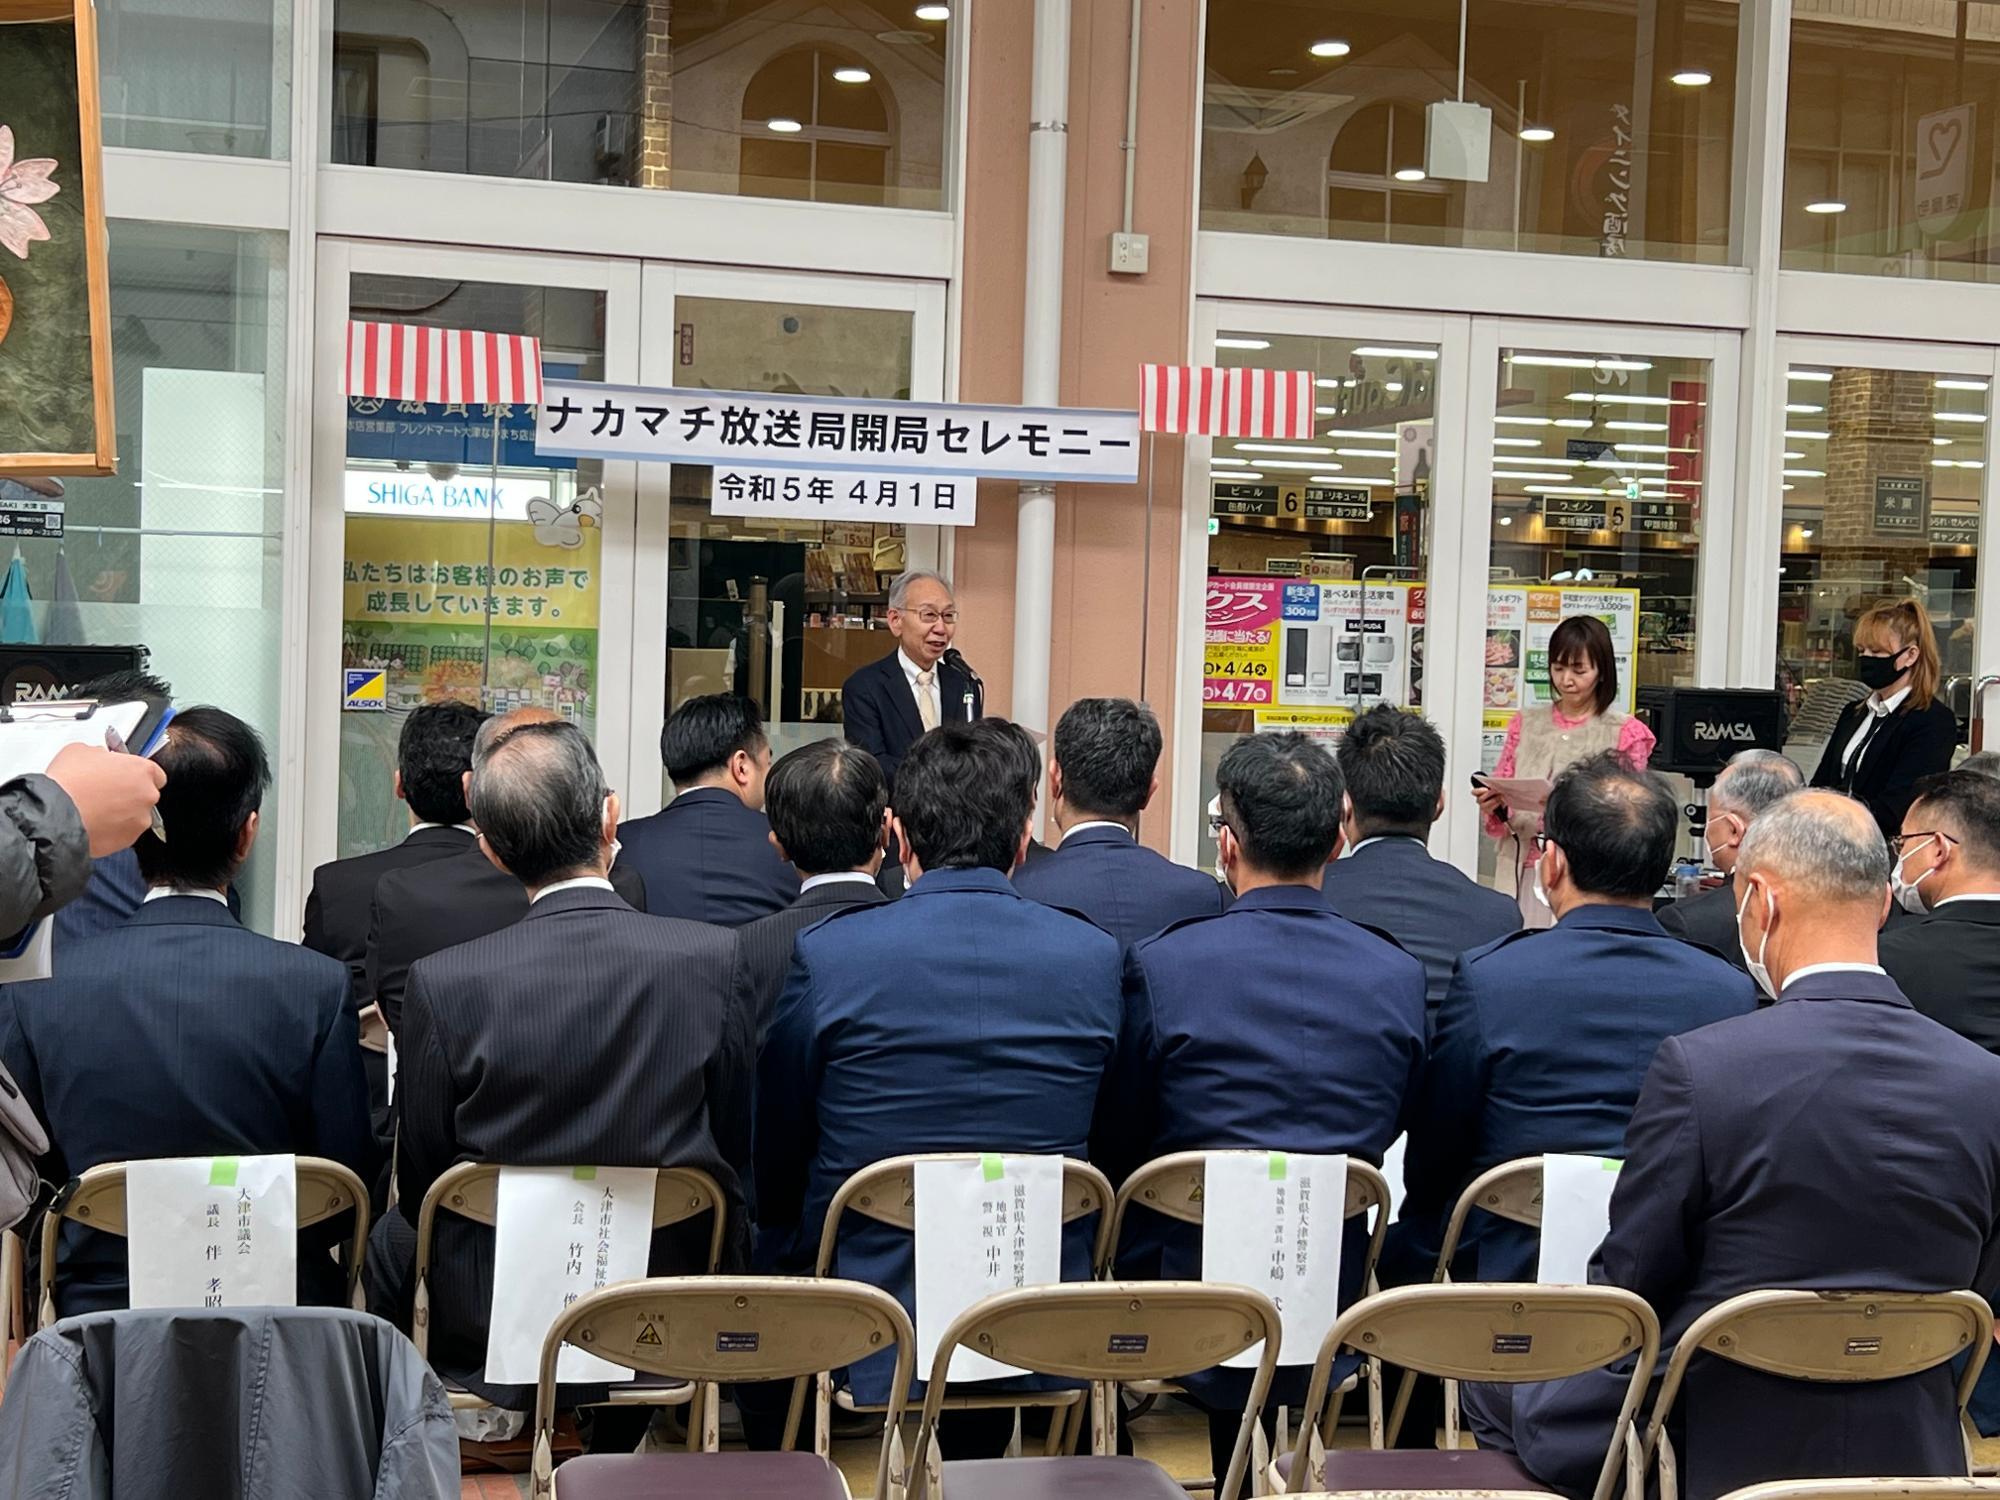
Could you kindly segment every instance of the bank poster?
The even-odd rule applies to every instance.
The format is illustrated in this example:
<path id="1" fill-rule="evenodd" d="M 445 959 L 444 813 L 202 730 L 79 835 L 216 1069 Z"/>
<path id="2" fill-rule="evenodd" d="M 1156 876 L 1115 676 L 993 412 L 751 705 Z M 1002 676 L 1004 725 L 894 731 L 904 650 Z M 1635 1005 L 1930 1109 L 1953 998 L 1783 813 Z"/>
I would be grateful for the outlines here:
<path id="1" fill-rule="evenodd" d="M 1548 705 L 1554 696 L 1548 673 L 1548 642 L 1559 621 L 1575 615 L 1593 615 L 1605 623 L 1611 635 L 1621 690 L 1621 707 L 1629 714 L 1636 704 L 1635 656 L 1639 610 L 1639 590 L 1498 585 L 1489 587 L 1483 663 L 1482 768 L 1491 770 L 1499 758 L 1509 726 L 1522 708 Z"/>

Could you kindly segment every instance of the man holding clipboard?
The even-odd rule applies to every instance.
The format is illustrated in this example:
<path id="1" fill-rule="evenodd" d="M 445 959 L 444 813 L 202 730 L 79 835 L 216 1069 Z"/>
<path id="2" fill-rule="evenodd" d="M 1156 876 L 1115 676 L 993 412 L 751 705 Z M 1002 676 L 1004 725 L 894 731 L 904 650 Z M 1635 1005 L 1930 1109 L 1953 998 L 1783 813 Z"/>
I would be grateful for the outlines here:
<path id="1" fill-rule="evenodd" d="M 100 728 L 95 741 L 71 740 L 33 771 L 20 758 L 34 759 L 39 747 L 26 744 L 28 726 L 47 722 L 22 715 L 0 723 L 0 817 L 0 934 L 18 934 L 79 895 L 90 877 L 92 858 L 129 848 L 149 826 L 166 776 L 158 766 L 141 756 L 116 753 L 105 747 Z"/>

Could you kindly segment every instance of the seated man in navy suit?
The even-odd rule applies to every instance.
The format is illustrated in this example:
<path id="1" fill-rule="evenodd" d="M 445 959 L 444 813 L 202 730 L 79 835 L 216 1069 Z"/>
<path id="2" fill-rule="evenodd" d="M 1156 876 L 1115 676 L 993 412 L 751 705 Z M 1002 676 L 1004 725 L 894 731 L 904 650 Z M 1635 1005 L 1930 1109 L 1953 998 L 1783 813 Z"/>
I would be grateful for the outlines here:
<path id="1" fill-rule="evenodd" d="M 1729 1297 L 1764 1288 L 1938 1292 L 1969 1288 L 1992 1303 L 2000 1287 L 2000 1059 L 1921 1014 L 1875 961 L 1892 863 L 1875 819 L 1864 805 L 1832 792 L 1806 791 L 1785 799 L 1755 820 L 1736 862 L 1740 939 L 1751 973 L 1776 1004 L 1662 1042 L 1632 1113 L 1607 1236 L 1590 1265 L 1590 1280 L 1638 1292 L 1658 1313 L 1665 1355 L 1699 1316 Z M 1791 1382 L 1712 1358 L 1694 1362 L 1672 1425 L 1685 1495 L 1700 1500 L 1783 1476 L 1965 1475 L 1951 1368 L 1879 1384 Z M 1537 1480 L 1578 1496 L 1593 1486 L 1630 1369 L 1528 1388 L 1467 1387 L 1467 1409 L 1480 1444 L 1514 1450 Z"/>
<path id="2" fill-rule="evenodd" d="M 1449 862 L 1432 857 L 1425 846 L 1431 827 L 1443 811 L 1446 752 L 1442 737 L 1426 719 L 1383 704 L 1356 718 L 1335 751 L 1345 779 L 1345 811 L 1341 822 L 1348 855 L 1328 865 L 1322 890 L 1329 906 L 1343 917 L 1385 930 L 1425 967 L 1427 1007 L 1433 1017 L 1449 986 L 1459 954 L 1511 934 L 1521 926 L 1517 902 L 1475 882 Z"/>
<path id="3" fill-rule="evenodd" d="M 1050 816 L 1061 835 L 1056 851 L 1022 866 L 1013 879 L 1017 890 L 1038 901 L 1082 913 L 1127 945 L 1185 918 L 1216 915 L 1227 902 L 1222 886 L 1206 874 L 1174 863 L 1136 841 L 1137 820 L 1158 789 L 1157 767 L 1163 741 L 1158 723 L 1149 709 L 1126 698 L 1077 700 L 1059 719 L 1052 740 L 1049 772 Z"/>
<path id="4" fill-rule="evenodd" d="M 1668 872 L 1678 827 L 1678 805 L 1663 780 L 1608 753 L 1577 762 L 1557 779 L 1545 812 L 1541 880 L 1558 923 L 1547 931 L 1523 931 L 1464 955 L 1436 1020 L 1420 1103 L 1412 1120 L 1406 1170 L 1407 1194 L 1385 1254 L 1384 1284 L 1428 1280 L 1449 1215 L 1462 1188 L 1482 1170 L 1516 1158 L 1551 1152 L 1617 1156 L 1644 1072 L 1663 1039 L 1755 1008 L 1755 992 L 1746 975 L 1720 958 L 1670 937 L 1652 915 L 1650 901 Z M 1539 1252 L 1535 1230 L 1475 1214 L 1467 1232 L 1468 1280 L 1534 1280 Z"/>
<path id="5" fill-rule="evenodd" d="M 1119 1028 L 1120 945 L 1091 923 L 1019 896 L 1007 878 L 1026 850 L 1035 786 L 1023 755 L 1024 731 L 991 720 L 940 728 L 918 741 L 905 760 L 895 788 L 893 826 L 909 880 L 907 895 L 892 903 L 848 907 L 802 934 L 759 1061 L 754 1159 L 760 1221 L 756 1257 L 760 1270 L 811 1272 L 828 1203 L 848 1175 L 887 1157 L 920 1152 L 1003 1152 L 1085 1157 L 1094 1106 Z M 884 1287 L 914 1309 L 914 1265 L 910 1234 L 852 1219 L 842 1236 L 834 1273 Z M 941 1438 L 948 1458 L 998 1457 L 1012 1432 L 1012 1412 L 950 1412 Z M 886 1353 L 849 1371 L 855 1397 L 866 1404 L 885 1400 L 892 1371 Z M 1088 1221 L 1064 1235 L 1064 1277 L 1089 1278 Z"/>
<path id="6" fill-rule="evenodd" d="M 897 650 L 851 674 L 843 684 L 841 701 L 846 737 L 876 757 L 892 789 L 905 753 L 923 733 L 942 724 L 967 722 L 983 715 L 983 688 L 975 678 L 943 659 L 953 643 L 960 615 L 948 584 L 936 573 L 917 571 L 900 574 L 888 593 L 888 624 L 897 641 Z"/>
<path id="7" fill-rule="evenodd" d="M 141 834 L 135 856 L 147 888 L 141 906 L 120 928 L 55 949 L 53 978 L 0 988 L 0 1055 L 51 1139 L 42 1174 L 57 1184 L 103 1162 L 174 1156 L 305 1154 L 333 1158 L 368 1179 L 375 1151 L 347 971 L 338 960 L 248 931 L 229 913 L 224 893 L 256 840 L 270 766 L 251 727 L 217 708 L 195 707 L 180 713 L 155 758 L 168 777 L 158 805 L 168 841 Z M 66 1225 L 55 1287 L 61 1317 L 127 1305 L 125 1241 Z M 345 1301 L 345 1280 L 326 1250 L 352 1230 L 338 1220 L 303 1237 L 298 1262 L 300 1302 L 337 1305 Z"/>
<path id="8" fill-rule="evenodd" d="M 735 927 L 788 906 L 799 896 L 800 877 L 771 844 L 769 823 L 763 812 L 765 778 L 772 760 L 760 710 L 752 700 L 730 693 L 688 699 L 670 715 L 662 733 L 662 756 L 676 795 L 661 812 L 621 824 L 619 865 L 643 878 L 647 913 Z"/>
<path id="9" fill-rule="evenodd" d="M 1300 733 L 1246 735 L 1225 754 L 1216 773 L 1222 806 L 1217 833 L 1218 858 L 1236 900 L 1226 913 L 1190 919 L 1134 944 L 1126 957 L 1121 1043 L 1101 1100 L 1092 1156 L 1117 1184 L 1152 1158 L 1186 1150 L 1237 1148 L 1354 1156 L 1375 1166 L 1402 1128 L 1424 1056 L 1424 978 L 1421 964 L 1389 940 L 1328 911 L 1317 886 L 1338 843 L 1343 794 L 1340 767 L 1319 743 Z M 1119 1276 L 1200 1280 L 1202 1232 L 1151 1213 L 1132 1217 L 1116 1262 Z M 1226 1472 L 1248 1390 L 1250 1371 L 1217 1368 L 1186 1379 L 1189 1394 L 1209 1410 L 1215 1473 Z M 1343 1304 L 1360 1294 L 1366 1234 L 1357 1220 L 1342 1255 Z M 1271 1401 L 1296 1405 L 1305 1395 L 1310 1354 L 1282 1374 Z"/>

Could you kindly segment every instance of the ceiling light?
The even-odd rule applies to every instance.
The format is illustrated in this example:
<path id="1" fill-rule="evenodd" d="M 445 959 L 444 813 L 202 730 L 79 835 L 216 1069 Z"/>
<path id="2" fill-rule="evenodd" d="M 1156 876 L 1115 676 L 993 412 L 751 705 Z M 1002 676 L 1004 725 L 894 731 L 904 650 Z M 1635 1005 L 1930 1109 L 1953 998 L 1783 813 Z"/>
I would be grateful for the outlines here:
<path id="1" fill-rule="evenodd" d="M 1573 468 L 1583 460 L 1572 458 L 1533 454 L 1510 454 L 1503 457 L 1506 463 L 1516 465 L 1527 464 L 1546 465 L 1563 468 Z"/>
<path id="2" fill-rule="evenodd" d="M 1398 440 L 1396 432 L 1361 429 L 1328 428 L 1321 435 L 1325 436 L 1376 440 L 1394 442 Z"/>
<path id="3" fill-rule="evenodd" d="M 1959 460 L 1958 467 L 1966 469 L 1983 469 L 1984 465 L 1983 460 Z"/>
<path id="4" fill-rule="evenodd" d="M 1426 173 L 1422 167 L 1410 166 L 1395 170 L 1393 175 L 1396 180 L 1408 183 L 1423 182 L 1426 178 Z"/>
<path id="5" fill-rule="evenodd" d="M 1311 56 L 1325 59 L 1338 58 L 1348 55 L 1351 50 L 1350 44 L 1344 40 L 1328 39 L 1312 43 L 1308 49 Z"/>
<path id="6" fill-rule="evenodd" d="M 1512 516 L 1503 516 L 1498 519 L 1498 524 L 1505 526 L 1511 526 L 1513 522 Z"/>
<path id="7" fill-rule="evenodd" d="M 856 66 L 846 66 L 834 69 L 832 76 L 835 81 L 844 84 L 864 84 L 873 80 L 870 70 Z"/>
<path id="8" fill-rule="evenodd" d="M 1804 211 L 1810 214 L 1821 215 L 1835 215 L 1845 212 L 1847 206 L 1844 201 L 1834 200 L 1822 200 L 1804 204 Z"/>
<path id="9" fill-rule="evenodd" d="M 950 15 L 949 6 L 942 4 L 923 4 L 916 7 L 914 14 L 918 20 L 929 22 L 942 22 L 948 20 Z"/>
<path id="10" fill-rule="evenodd" d="M 1342 447 L 1334 450 L 1337 456 L 1345 457 L 1375 459 L 1385 459 L 1392 456 L 1390 450 L 1382 449 L 1354 448 Z"/>
<path id="11" fill-rule="evenodd" d="M 1560 472 L 1544 470 L 1495 469 L 1492 473 L 1492 477 L 1499 478 L 1533 480 L 1546 480 L 1570 477 Z"/>
<path id="12" fill-rule="evenodd" d="M 1962 412 L 1933 412 L 1934 419 L 1941 421 L 1975 423 L 1985 423 L 1987 419 L 1986 414 L 1982 413 Z"/>
<path id="13" fill-rule="evenodd" d="M 1259 464 L 1260 468 L 1297 471 L 1311 471 L 1330 468 L 1339 469 L 1341 465 L 1327 463 L 1323 460 L 1312 462 L 1281 461 L 1270 459 L 1260 459 Z"/>
<path id="14" fill-rule="evenodd" d="M 1353 355 L 1360 357 L 1400 358 L 1430 361 L 1438 358 L 1437 348 L 1414 346 L 1386 346 L 1364 345 L 1354 348 Z"/>
<path id="15" fill-rule="evenodd" d="M 1939 468 L 1951 468 L 1956 466 L 1956 461 L 1949 459 L 1940 458 L 1931 460 L 1931 466 Z"/>
<path id="16" fill-rule="evenodd" d="M 1825 470 L 1807 468 L 1793 469 L 1788 468 L 1782 471 L 1784 477 L 1791 478 L 1812 478 L 1825 477 Z"/>
<path id="17" fill-rule="evenodd" d="M 1403 382 L 1387 381 L 1383 383 L 1383 388 L 1386 392 L 1393 393 L 1399 393 L 1404 389 Z"/>
<path id="18" fill-rule="evenodd" d="M 1498 424 L 1513 425 L 1550 426 L 1553 420 L 1547 417 L 1497 415 L 1494 420 Z"/>
<path id="19" fill-rule="evenodd" d="M 1811 441 L 1823 441 L 1828 439 L 1830 434 L 1825 431 L 1802 430 L 1786 429 L 1783 434 L 1784 438 Z"/>
<path id="20" fill-rule="evenodd" d="M 1260 480 L 1265 477 L 1261 472 L 1248 470 L 1229 470 L 1211 474 L 1212 480 L 1224 480 L 1230 482 L 1244 482 Z"/>
<path id="21" fill-rule="evenodd" d="M 1262 350 L 1270 348 L 1270 340 L 1223 336 L 1218 336 L 1213 343 L 1216 348 L 1250 350 Z"/>
<path id="22" fill-rule="evenodd" d="M 1669 446 L 1662 444 L 1619 442 L 1613 445 L 1616 450 L 1621 452 L 1660 453 L 1676 453 L 1689 454 L 1699 451 L 1693 448 Z"/>
<path id="23" fill-rule="evenodd" d="M 1832 371 L 1794 368 L 1788 372 L 1788 379 L 1797 381 L 1820 382 L 1830 382 L 1832 375 Z"/>
<path id="24" fill-rule="evenodd" d="M 1982 380 L 1951 378 L 1939 378 L 1934 381 L 1934 387 L 1940 389 L 1963 390 L 1981 392 L 1988 390 L 1989 382 Z"/>
<path id="25" fill-rule="evenodd" d="M 1631 419 L 1611 419 L 1602 423 L 1607 430 L 1659 432 L 1668 430 L 1668 423 Z"/>
<path id="26" fill-rule="evenodd" d="M 1801 527 L 1800 534 L 1803 539 L 1810 540 L 1815 534 L 1814 530 L 1810 528 Z"/>
<path id="27" fill-rule="evenodd" d="M 1494 447 L 1517 447 L 1536 448 L 1540 446 L 1540 438 L 1497 436 L 1493 440 Z"/>
<path id="28" fill-rule="evenodd" d="M 1545 143 L 1554 139 L 1554 131 L 1549 127 L 1538 125 L 1529 125 L 1521 128 L 1518 134 L 1522 141 L 1532 143 Z"/>
<path id="29" fill-rule="evenodd" d="M 1608 371 L 1644 371 L 1654 368 L 1650 362 L 1617 358 L 1597 358 L 1574 356 L 1523 354 L 1509 354 L 1508 361 L 1516 365 L 1603 370 Z"/>
<path id="30" fill-rule="evenodd" d="M 1682 87 L 1695 88 L 1706 86 L 1712 82 L 1712 76 L 1708 71 L 1698 68 L 1685 68 L 1670 75 L 1670 81 Z"/>
<path id="31" fill-rule="evenodd" d="M 1599 498 L 1606 493 L 1600 488 L 1538 484 L 1524 486 L 1525 492 L 1534 494 Z"/>
<path id="32" fill-rule="evenodd" d="M 785 117 L 768 119 L 767 129 L 774 133 L 787 134 L 799 133 L 804 128 L 798 120 Z"/>
<path id="33" fill-rule="evenodd" d="M 1788 403 L 1784 410 L 1789 414 L 1817 414 L 1823 412 L 1825 408 L 1821 405 L 1805 403 Z"/>
<path id="34" fill-rule="evenodd" d="M 1559 418 L 1554 421 L 1555 427 L 1574 429 L 1587 429 L 1593 425 L 1591 419 L 1585 418 Z"/>
<path id="35" fill-rule="evenodd" d="M 1781 484 L 1781 491 L 1791 491 L 1795 489 L 1795 486 L 1789 483 Z"/>
<path id="36" fill-rule="evenodd" d="M 1807 456 L 1803 451 L 1785 450 L 1781 455 L 1784 460 L 1803 460 Z"/>
<path id="37" fill-rule="evenodd" d="M 1253 442 L 1235 442 L 1234 447 L 1237 452 L 1269 453 L 1288 456 L 1293 455 L 1331 455 L 1334 450 L 1326 447 L 1306 446 Z"/>
<path id="38" fill-rule="evenodd" d="M 1248 466 L 1250 460 L 1220 456 L 1216 456 L 1211 459 L 1212 466 Z"/>
<path id="39" fill-rule="evenodd" d="M 1650 395 L 1620 394 L 1601 392 L 1572 392 L 1565 398 L 1571 402 L 1657 406 L 1684 406 L 1696 404 L 1684 399 Z"/>
<path id="40" fill-rule="evenodd" d="M 1934 446 L 1948 446 L 1952 444 L 1953 439 L 1946 437 L 1942 437 L 1934 436 L 1931 440 Z"/>

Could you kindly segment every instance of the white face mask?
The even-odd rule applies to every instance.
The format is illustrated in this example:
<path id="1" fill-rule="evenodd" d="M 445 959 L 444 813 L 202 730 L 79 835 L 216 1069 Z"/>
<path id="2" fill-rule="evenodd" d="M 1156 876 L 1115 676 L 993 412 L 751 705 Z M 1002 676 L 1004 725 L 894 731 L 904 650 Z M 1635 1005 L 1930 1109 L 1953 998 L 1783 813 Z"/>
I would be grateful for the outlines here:
<path id="1" fill-rule="evenodd" d="M 1545 907 L 1552 909 L 1552 904 L 1549 898 L 1541 872 L 1540 862 L 1538 861 L 1534 871 L 1532 882 L 1532 892 L 1536 900 Z"/>
<path id="2" fill-rule="evenodd" d="M 1775 918 L 1775 896 L 1766 890 L 1766 928 L 1761 940 L 1758 955 L 1753 960 L 1742 937 L 1742 917 L 1755 890 L 1754 885 L 1738 908 L 1739 947 L 1750 975 L 1767 998 L 1774 1001 L 1778 998 L 1778 992 L 1764 959 L 1768 946 L 1771 925 Z"/>
<path id="3" fill-rule="evenodd" d="M 1926 915 L 1928 911 L 1919 889 L 1923 880 L 1936 872 L 1936 867 L 1927 870 L 1914 881 L 1906 881 L 1903 872 L 1903 865 L 1908 856 L 1936 839 L 1934 834 L 1902 854 L 1892 870 L 1891 885 L 1895 899 L 1905 911 L 1918 916 Z"/>

